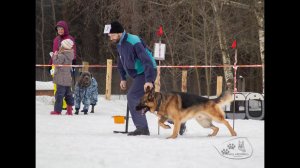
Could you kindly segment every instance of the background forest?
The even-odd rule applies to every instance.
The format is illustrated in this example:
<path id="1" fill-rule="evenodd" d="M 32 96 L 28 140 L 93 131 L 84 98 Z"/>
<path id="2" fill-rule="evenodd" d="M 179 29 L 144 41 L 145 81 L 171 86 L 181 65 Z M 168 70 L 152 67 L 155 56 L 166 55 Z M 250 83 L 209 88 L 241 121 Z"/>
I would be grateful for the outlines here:
<path id="1" fill-rule="evenodd" d="M 116 48 L 109 41 L 107 35 L 103 34 L 104 26 L 114 20 L 118 20 L 124 27 L 127 32 L 138 35 L 152 48 L 159 39 L 156 34 L 159 25 L 163 26 L 164 34 L 161 39 L 166 45 L 166 60 L 161 61 L 161 65 L 233 65 L 235 50 L 231 48 L 232 41 L 237 40 L 237 65 L 264 64 L 264 0 L 237 0 L 233 1 L 227 0 L 36 0 L 36 64 L 48 64 L 50 58 L 49 53 L 52 49 L 52 42 L 56 35 L 54 28 L 59 19 L 67 21 L 71 35 L 75 37 L 77 48 L 77 64 L 82 64 L 82 61 L 87 61 L 91 65 L 106 65 L 107 59 L 112 59 L 115 66 L 117 59 Z M 201 95 L 216 95 L 216 82 L 217 76 L 224 76 L 223 81 L 233 80 L 233 68 L 188 68 L 187 91 Z M 262 93 L 264 82 L 264 68 L 248 68 L 240 67 L 237 71 L 237 77 L 242 76 L 245 81 L 245 91 L 257 92 Z M 181 90 L 181 68 L 161 68 L 161 91 Z M 105 93 L 105 80 L 106 68 L 93 68 L 88 68 L 98 82 L 100 95 Z M 53 80 L 48 72 L 48 67 L 36 67 L 36 81 L 48 81 Z M 120 94 L 119 83 L 120 77 L 115 67 L 113 69 L 112 94 Z"/>

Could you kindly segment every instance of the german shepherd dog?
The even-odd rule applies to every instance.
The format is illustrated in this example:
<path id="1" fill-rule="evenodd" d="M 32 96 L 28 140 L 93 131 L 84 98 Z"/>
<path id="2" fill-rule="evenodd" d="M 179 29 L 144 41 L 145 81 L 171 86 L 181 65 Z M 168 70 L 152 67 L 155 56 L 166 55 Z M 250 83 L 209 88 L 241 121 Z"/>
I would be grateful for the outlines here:
<path id="1" fill-rule="evenodd" d="M 148 86 L 144 95 L 141 99 L 139 103 L 136 108 L 138 110 L 144 109 L 144 111 L 149 111 L 159 117 L 159 121 L 158 122 L 160 126 L 166 129 L 172 128 L 168 125 L 164 124 L 165 121 L 169 119 L 174 122 L 173 134 L 169 138 L 175 139 L 178 135 L 181 123 L 185 122 L 190 119 L 195 118 L 200 125 L 205 128 L 210 128 L 214 131 L 207 136 L 214 136 L 219 132 L 219 128 L 213 125 L 212 121 L 223 123 L 229 130 L 232 136 L 236 136 L 236 133 L 225 118 L 225 112 L 222 110 L 221 105 L 229 103 L 233 101 L 232 93 L 226 92 L 222 95 L 215 99 L 210 99 L 203 97 L 186 93 L 181 92 L 177 92 L 165 93 L 155 92 L 153 88 L 151 90 Z"/>

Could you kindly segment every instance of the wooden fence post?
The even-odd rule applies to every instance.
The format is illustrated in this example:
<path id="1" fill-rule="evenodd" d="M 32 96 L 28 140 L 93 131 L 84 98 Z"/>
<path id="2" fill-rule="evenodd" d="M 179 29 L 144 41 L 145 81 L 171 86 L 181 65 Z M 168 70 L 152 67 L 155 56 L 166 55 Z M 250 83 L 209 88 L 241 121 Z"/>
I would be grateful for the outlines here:
<path id="1" fill-rule="evenodd" d="M 237 80 L 237 91 L 240 92 L 245 92 L 245 78 L 244 78 L 240 76 Z"/>
<path id="2" fill-rule="evenodd" d="M 187 92 L 187 70 L 182 70 L 182 84 L 181 91 L 183 92 Z"/>
<path id="3" fill-rule="evenodd" d="M 217 88 L 216 95 L 219 96 L 220 96 L 222 92 L 222 88 L 223 78 L 222 76 L 217 76 Z"/>
<path id="4" fill-rule="evenodd" d="M 107 59 L 107 66 L 106 81 L 106 87 L 105 96 L 106 100 L 111 100 L 111 89 L 112 73 L 112 59 Z"/>
<path id="5" fill-rule="evenodd" d="M 88 72 L 89 66 L 89 62 L 83 61 L 82 63 L 83 65 L 82 72 Z"/>
<path id="6" fill-rule="evenodd" d="M 160 92 L 160 67 L 157 67 L 157 76 L 155 82 L 155 92 Z"/>

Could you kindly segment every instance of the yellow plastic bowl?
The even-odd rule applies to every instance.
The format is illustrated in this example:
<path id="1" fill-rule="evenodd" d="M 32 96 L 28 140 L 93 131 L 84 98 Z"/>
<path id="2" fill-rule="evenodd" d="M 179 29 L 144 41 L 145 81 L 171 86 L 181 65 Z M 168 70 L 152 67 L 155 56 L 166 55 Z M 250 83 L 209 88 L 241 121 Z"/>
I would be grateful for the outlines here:
<path id="1" fill-rule="evenodd" d="M 125 122 L 125 116 L 112 116 L 114 119 L 114 123 L 117 124 L 124 124 Z"/>

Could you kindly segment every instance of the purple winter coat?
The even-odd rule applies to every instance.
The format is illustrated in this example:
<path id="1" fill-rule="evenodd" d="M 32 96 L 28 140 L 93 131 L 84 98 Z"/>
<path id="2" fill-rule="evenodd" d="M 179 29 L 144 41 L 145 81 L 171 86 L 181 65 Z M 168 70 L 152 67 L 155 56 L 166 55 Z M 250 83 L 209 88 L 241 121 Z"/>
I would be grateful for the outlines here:
<path id="1" fill-rule="evenodd" d="M 71 39 L 74 43 L 73 49 L 74 51 L 74 60 L 76 60 L 76 46 L 74 36 L 73 38 L 70 34 L 69 36 L 69 31 L 67 23 L 64 21 L 58 21 L 55 28 L 56 31 L 56 27 L 59 26 L 64 28 L 64 35 L 60 36 L 61 35 L 56 36 L 53 41 L 53 54 L 56 51 L 58 51 L 61 44 L 61 41 L 67 39 Z M 52 57 L 49 62 L 50 66 L 53 62 Z"/>

